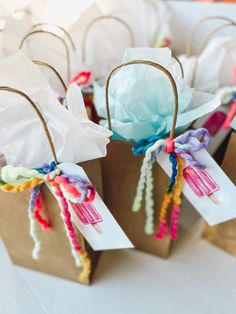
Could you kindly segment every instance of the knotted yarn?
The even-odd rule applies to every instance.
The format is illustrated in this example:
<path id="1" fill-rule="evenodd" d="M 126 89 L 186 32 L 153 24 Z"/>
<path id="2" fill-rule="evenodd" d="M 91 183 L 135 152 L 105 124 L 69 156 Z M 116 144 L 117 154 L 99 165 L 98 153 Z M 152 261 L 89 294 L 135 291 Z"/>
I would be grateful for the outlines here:
<path id="1" fill-rule="evenodd" d="M 43 230 L 49 230 L 51 226 L 47 219 L 43 218 L 41 214 L 42 210 L 42 196 L 40 190 L 40 185 L 45 182 L 47 182 L 55 194 L 61 210 L 61 214 L 69 241 L 70 243 L 72 255 L 78 268 L 82 263 L 83 269 L 79 276 L 79 281 L 85 283 L 91 271 L 91 262 L 87 253 L 80 244 L 73 225 L 69 208 L 69 202 L 80 203 L 94 201 L 96 190 L 87 180 L 78 176 L 67 175 L 58 168 L 54 162 L 50 164 L 44 164 L 37 168 L 29 170 L 23 167 L 18 167 L 6 166 L 1 169 L 0 184 L 0 189 L 5 192 L 17 193 L 30 189 L 30 197 L 28 209 L 28 214 L 30 225 L 30 234 L 34 242 L 34 247 L 32 253 L 32 257 L 38 260 L 41 247 L 41 243 L 36 224 L 38 222 Z"/>
<path id="2" fill-rule="evenodd" d="M 171 239 L 176 239 L 177 235 L 179 217 L 181 202 L 181 197 L 183 185 L 183 172 L 184 164 L 187 163 L 199 169 L 203 169 L 207 166 L 194 158 L 192 154 L 206 148 L 209 144 L 210 136 L 207 130 L 201 127 L 200 129 L 187 131 L 174 139 L 157 139 L 151 146 L 150 144 L 154 138 L 154 137 L 138 142 L 135 146 L 133 150 L 137 155 L 145 151 L 145 156 L 141 167 L 140 176 L 137 187 L 136 194 L 133 204 L 132 209 L 135 212 L 140 211 L 144 193 L 145 191 L 145 208 L 146 214 L 145 233 L 149 235 L 154 233 L 154 212 L 153 189 L 153 177 L 152 168 L 160 152 L 164 152 L 169 154 L 169 159 L 171 163 L 172 171 L 169 182 L 169 185 L 164 196 L 160 211 L 158 232 L 154 235 L 158 239 L 162 239 L 170 228 L 170 235 Z M 168 228 L 168 208 L 171 202 L 173 203 L 172 210 L 170 217 L 170 225 Z M 196 140 L 199 137 L 201 141 Z"/>

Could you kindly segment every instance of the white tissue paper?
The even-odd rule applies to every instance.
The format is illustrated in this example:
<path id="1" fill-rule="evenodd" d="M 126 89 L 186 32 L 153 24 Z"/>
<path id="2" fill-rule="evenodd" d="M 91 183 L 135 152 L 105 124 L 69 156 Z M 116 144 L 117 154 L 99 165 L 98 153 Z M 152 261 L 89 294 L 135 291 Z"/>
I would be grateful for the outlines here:
<path id="1" fill-rule="evenodd" d="M 150 66 L 144 65 L 129 65 L 119 70 L 111 79 L 109 90 L 109 104 L 111 119 L 112 129 L 114 133 L 114 138 L 124 138 L 122 139 L 137 141 L 153 135 L 161 135 L 169 133 L 172 125 L 174 105 L 174 97 L 169 80 L 165 74 L 158 70 Z M 166 68 L 172 75 L 177 86 L 179 99 L 179 108 L 176 128 L 186 127 L 193 121 L 199 117 L 215 109 L 220 105 L 220 101 L 218 97 L 210 94 L 197 91 L 189 87 L 181 76 L 180 68 L 176 61 L 172 58 L 172 54 L 170 48 L 128 48 L 124 55 L 123 62 L 134 60 L 149 60 L 160 64 Z M 105 119 L 107 118 L 105 103 L 105 87 L 96 82 L 94 84 L 94 103 L 99 116 Z M 102 120 L 102 125 L 107 125 L 107 121 Z"/>
<path id="2" fill-rule="evenodd" d="M 144 31 L 144 35 L 147 41 L 146 45 L 150 47 L 156 47 L 166 46 L 170 44 L 172 40 L 172 35 L 170 26 L 171 14 L 169 6 L 166 1 L 156 0 L 142 0 L 141 3 L 142 8 L 141 9 L 142 23 L 142 27 Z"/>
<path id="3" fill-rule="evenodd" d="M 212 40 L 202 52 L 199 56 L 194 56 L 188 57 L 185 55 L 180 56 L 179 58 L 183 66 L 185 75 L 186 82 L 191 86 L 200 91 L 203 91 L 211 93 L 215 93 L 220 87 L 232 85 L 234 79 L 233 77 L 234 73 L 233 69 L 236 63 L 236 37 L 217 37 Z"/>
<path id="4" fill-rule="evenodd" d="M 143 28 L 143 24 L 141 14 L 142 10 L 142 0 L 122 0 L 118 1 L 114 0 L 97 0 L 84 12 L 76 23 L 71 27 L 70 32 L 75 41 L 77 49 L 77 56 L 83 69 L 89 69 L 95 78 L 104 80 L 111 68 L 120 61 L 124 52 L 127 47 L 138 46 L 146 46 L 147 42 L 144 35 Z M 129 29 L 120 23 L 111 19 L 106 19 L 98 21 L 89 28 L 87 35 L 86 33 L 90 23 L 99 17 L 111 15 L 119 18 L 129 26 Z"/>
<path id="5" fill-rule="evenodd" d="M 110 132 L 88 120 L 79 87 L 74 84 L 69 87 L 66 100 L 68 106 L 68 110 L 59 103 L 54 93 L 41 73 L 36 65 L 19 52 L 19 53 L 0 62 L 0 86 L 8 86 L 18 89 L 26 93 L 36 104 L 43 115 L 46 121 L 55 147 L 58 160 L 62 162 L 72 162 L 76 163 L 102 157 L 106 155 L 106 146 L 109 141 Z M 0 122 L 1 128 L 0 147 L 5 156 L 7 163 L 15 166 L 34 167 L 44 162 L 51 162 L 53 158 L 50 148 L 41 123 L 36 113 L 31 106 L 25 99 L 18 95 L 3 91 L 0 91 Z"/>

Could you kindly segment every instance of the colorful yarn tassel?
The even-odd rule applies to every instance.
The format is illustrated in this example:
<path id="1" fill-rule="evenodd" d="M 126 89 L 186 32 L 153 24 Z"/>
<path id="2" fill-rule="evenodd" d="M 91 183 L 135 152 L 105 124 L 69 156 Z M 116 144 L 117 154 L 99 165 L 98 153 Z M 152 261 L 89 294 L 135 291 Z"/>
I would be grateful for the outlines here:
<path id="1" fill-rule="evenodd" d="M 159 230 L 155 236 L 159 240 L 164 238 L 167 233 L 169 229 L 167 219 L 168 219 L 167 214 L 169 204 L 173 201 L 170 223 L 170 236 L 172 240 L 176 239 L 177 235 L 178 226 L 180 209 L 181 201 L 181 197 L 183 182 L 183 167 L 184 163 L 182 158 L 176 157 L 174 153 L 170 153 L 170 159 L 172 163 L 172 174 L 169 186 L 164 198 L 161 208 L 159 222 Z"/>
<path id="2" fill-rule="evenodd" d="M 24 191 L 30 188 L 31 192 L 28 210 L 28 214 L 30 225 L 30 233 L 34 243 L 34 248 L 32 252 L 32 256 L 34 259 L 38 259 L 41 247 L 41 243 L 39 235 L 37 231 L 36 221 L 40 224 L 43 230 L 47 230 L 50 228 L 50 224 L 46 219 L 41 216 L 42 208 L 42 196 L 40 192 L 40 185 L 44 182 L 48 182 L 54 191 L 61 209 L 61 214 L 69 241 L 70 241 L 71 251 L 72 254 L 78 267 L 83 266 L 83 269 L 79 276 L 79 282 L 87 283 L 91 270 L 91 262 L 87 253 L 79 242 L 73 226 L 69 209 L 68 202 L 71 201 L 78 203 L 88 202 L 92 202 L 94 199 L 96 191 L 90 183 L 84 179 L 77 176 L 68 176 L 64 174 L 56 167 L 55 163 L 51 163 L 51 165 L 44 164 L 43 166 L 37 169 L 30 170 L 20 167 L 16 167 L 6 166 L 1 169 L 0 188 L 2 191 L 15 193 Z"/>
<path id="3" fill-rule="evenodd" d="M 178 172 L 177 164 L 178 166 L 176 155 L 174 152 L 170 152 L 169 159 L 172 165 L 172 174 L 170 178 L 169 186 L 164 197 L 160 212 L 159 225 L 159 230 L 156 234 L 155 237 L 158 239 L 162 239 L 165 235 L 168 229 L 167 225 L 167 215 L 168 207 L 172 199 L 173 193 L 173 189 L 175 185 Z"/>
<path id="4" fill-rule="evenodd" d="M 173 205 L 170 222 L 170 235 L 172 240 L 175 240 L 177 237 L 178 228 L 179 222 L 179 218 L 181 203 L 182 202 L 181 197 L 183 185 L 183 180 L 184 182 L 183 176 L 184 160 L 181 158 L 177 157 L 178 167 L 178 171 L 176 183 L 173 193 Z"/>
<path id="5" fill-rule="evenodd" d="M 207 147 L 209 143 L 210 139 L 209 133 L 205 128 L 194 130 L 190 130 L 186 132 L 174 139 L 170 138 L 164 139 L 154 136 L 139 142 L 132 148 L 134 154 L 139 155 L 145 152 L 145 157 L 144 157 L 133 205 L 131 209 L 135 212 L 140 210 L 142 205 L 144 190 L 145 192 L 145 209 L 146 213 L 145 232 L 147 234 L 152 234 L 154 231 L 154 212 L 153 189 L 153 178 L 152 169 L 158 155 L 162 152 L 169 154 L 169 159 L 172 165 L 172 174 L 170 178 L 169 185 L 165 195 L 163 201 L 160 211 L 159 224 L 159 229 L 155 236 L 158 239 L 162 239 L 170 229 L 170 235 L 171 239 L 176 239 L 177 235 L 178 226 L 181 202 L 181 196 L 183 184 L 183 169 L 185 160 L 190 165 L 199 169 L 204 169 L 206 166 L 193 157 L 192 152 L 197 152 Z M 168 223 L 168 208 L 171 202 L 173 204 L 170 219 L 170 227 Z M 196 140 L 198 138 L 202 138 L 201 142 Z"/>
<path id="6" fill-rule="evenodd" d="M 41 243 L 39 235 L 37 231 L 36 221 L 34 215 L 35 202 L 40 192 L 38 187 L 31 190 L 31 191 L 28 209 L 28 215 L 30 226 L 30 227 L 29 231 L 34 243 L 34 247 L 32 251 L 32 258 L 34 259 L 38 259 L 39 257 L 39 253 L 41 249 Z"/>
<path id="7" fill-rule="evenodd" d="M 42 214 L 40 214 L 43 208 L 42 205 L 42 196 L 40 192 L 39 192 L 38 196 L 35 201 L 34 216 L 36 220 L 41 226 L 43 230 L 47 230 L 50 229 L 51 226 L 49 222 L 40 215 Z"/>

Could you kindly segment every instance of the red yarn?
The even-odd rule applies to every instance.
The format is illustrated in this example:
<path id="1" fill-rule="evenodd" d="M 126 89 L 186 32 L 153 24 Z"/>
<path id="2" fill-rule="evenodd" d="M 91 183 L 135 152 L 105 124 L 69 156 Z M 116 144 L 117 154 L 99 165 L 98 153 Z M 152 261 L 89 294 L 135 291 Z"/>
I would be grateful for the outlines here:
<path id="1" fill-rule="evenodd" d="M 60 176 L 57 176 L 54 178 L 54 182 L 58 183 L 56 184 L 61 184 L 66 191 L 71 194 L 75 197 L 81 197 L 81 192 L 75 187 L 68 182 L 68 180 Z"/>
<path id="2" fill-rule="evenodd" d="M 73 83 L 76 82 L 78 86 L 85 85 L 89 83 L 91 76 L 91 72 L 89 71 L 80 71 L 82 72 L 78 72 L 75 76 L 71 78 L 67 84 L 67 86 L 68 86 Z"/>
<path id="3" fill-rule="evenodd" d="M 35 201 L 34 216 L 36 220 L 41 226 L 43 230 L 47 230 L 50 229 L 51 225 L 47 220 L 42 217 L 40 213 L 42 210 L 43 209 L 42 204 L 42 196 L 40 193 Z"/>
<path id="4" fill-rule="evenodd" d="M 178 204 L 174 204 L 173 207 L 171 215 L 171 223 L 170 230 L 171 238 L 172 240 L 176 240 L 178 231 L 179 218 L 180 210 L 180 206 Z"/>
<path id="5" fill-rule="evenodd" d="M 68 204 L 65 197 L 64 197 L 62 192 L 58 184 L 54 181 L 57 184 L 53 184 L 52 180 L 50 183 L 53 185 L 56 190 L 56 195 L 59 197 L 61 206 L 62 213 L 64 221 L 65 224 L 73 246 L 74 250 L 80 253 L 82 252 L 82 248 L 79 243 L 71 220 L 71 216 L 70 212 L 68 208 Z"/>

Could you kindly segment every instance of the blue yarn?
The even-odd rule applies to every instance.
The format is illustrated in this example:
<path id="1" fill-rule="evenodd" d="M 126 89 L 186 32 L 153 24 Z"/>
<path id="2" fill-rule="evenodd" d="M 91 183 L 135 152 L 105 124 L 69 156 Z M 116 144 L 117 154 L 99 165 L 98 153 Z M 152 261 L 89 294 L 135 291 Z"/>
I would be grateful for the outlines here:
<path id="1" fill-rule="evenodd" d="M 148 149 L 150 147 L 157 141 L 161 139 L 161 136 L 159 135 L 154 135 L 144 139 L 143 139 L 137 142 L 132 148 L 132 152 L 137 156 L 144 154 Z"/>
<path id="2" fill-rule="evenodd" d="M 50 165 L 50 172 L 54 171 L 56 167 L 56 165 L 55 161 L 52 161 Z"/>
<path id="3" fill-rule="evenodd" d="M 173 152 L 169 154 L 169 159 L 172 165 L 172 172 L 169 182 L 168 193 L 172 192 L 172 189 L 175 184 L 176 180 L 177 172 L 178 174 L 177 163 L 176 154 Z"/>
<path id="4" fill-rule="evenodd" d="M 53 160 L 50 165 L 45 163 L 46 164 L 44 164 L 37 168 L 33 168 L 33 169 L 38 171 L 39 173 L 43 174 L 47 174 L 53 171 L 54 169 L 55 171 L 56 165 L 56 164 Z"/>

